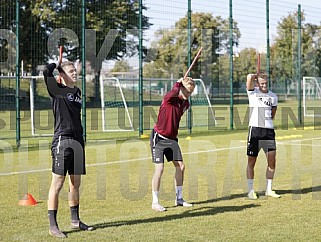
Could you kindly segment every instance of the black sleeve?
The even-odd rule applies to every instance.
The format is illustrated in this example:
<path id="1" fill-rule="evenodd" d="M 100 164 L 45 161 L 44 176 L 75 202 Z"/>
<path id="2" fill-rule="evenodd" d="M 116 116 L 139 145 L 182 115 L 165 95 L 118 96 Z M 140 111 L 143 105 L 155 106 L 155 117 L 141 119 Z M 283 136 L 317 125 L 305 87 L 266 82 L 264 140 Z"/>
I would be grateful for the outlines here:
<path id="1" fill-rule="evenodd" d="M 46 65 L 43 71 L 44 79 L 45 82 L 47 87 L 48 92 L 50 96 L 54 96 L 55 90 L 57 90 L 57 82 L 53 74 L 54 69 L 56 68 L 56 64 L 55 63 L 51 63 L 51 64 Z"/>
<path id="2" fill-rule="evenodd" d="M 54 69 L 56 68 L 56 64 L 55 63 L 51 63 L 51 64 L 46 65 L 43 71 L 43 74 L 46 82 L 47 82 L 47 78 L 50 77 L 54 77 L 53 74 Z"/>

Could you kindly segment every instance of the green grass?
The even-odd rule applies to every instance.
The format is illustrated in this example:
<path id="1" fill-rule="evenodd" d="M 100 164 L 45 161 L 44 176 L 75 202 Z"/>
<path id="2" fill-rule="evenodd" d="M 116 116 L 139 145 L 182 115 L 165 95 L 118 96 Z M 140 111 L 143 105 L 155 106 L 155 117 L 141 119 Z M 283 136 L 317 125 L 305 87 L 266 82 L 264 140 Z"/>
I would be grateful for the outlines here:
<path id="1" fill-rule="evenodd" d="M 94 139 L 88 142 L 86 149 L 87 175 L 83 177 L 80 216 L 87 223 L 93 225 L 98 229 L 92 232 L 70 231 L 69 226 L 70 217 L 67 198 L 67 185 L 63 190 L 60 197 L 58 220 L 61 229 L 67 232 L 69 239 L 76 241 L 293 241 L 321 240 L 320 226 L 321 219 L 318 215 L 321 209 L 321 181 L 320 152 L 321 140 L 320 131 L 312 128 L 294 130 L 292 126 L 287 130 L 278 129 L 276 133 L 278 138 L 277 169 L 273 188 L 283 195 L 281 199 L 267 199 L 264 195 L 266 161 L 262 152 L 259 157 L 256 169 L 255 186 L 261 196 L 257 201 L 247 200 L 245 171 L 246 165 L 246 142 L 247 130 L 202 132 L 191 135 L 192 139 L 187 141 L 185 132 L 180 133 L 180 142 L 186 165 L 185 183 L 183 192 L 185 199 L 196 204 L 191 208 L 174 207 L 174 194 L 173 181 L 174 169 L 172 164 L 166 164 L 162 182 L 161 203 L 169 210 L 161 214 L 151 210 L 151 182 L 153 168 L 147 139 L 122 141 L 111 140 L 102 142 Z M 0 185 L 2 189 L 0 196 L 0 241 L 56 241 L 48 235 L 48 225 L 46 201 L 51 178 L 50 141 L 43 139 L 39 149 L 39 139 L 34 139 L 32 145 L 23 145 L 19 153 L 10 147 L 4 152 L 0 153 Z M 39 202 L 36 206 L 30 207 L 17 206 L 19 201 L 25 192 L 31 193 Z"/>

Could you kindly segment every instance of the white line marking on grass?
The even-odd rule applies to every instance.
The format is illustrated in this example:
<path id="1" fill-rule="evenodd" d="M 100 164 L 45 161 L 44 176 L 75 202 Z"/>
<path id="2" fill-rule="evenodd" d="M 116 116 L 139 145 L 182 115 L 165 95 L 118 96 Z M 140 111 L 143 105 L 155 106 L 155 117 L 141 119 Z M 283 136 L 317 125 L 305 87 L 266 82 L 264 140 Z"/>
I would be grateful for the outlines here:
<path id="1" fill-rule="evenodd" d="M 292 144 L 286 143 L 279 143 L 281 144 L 294 146 L 298 146 L 313 147 L 321 147 L 321 145 L 308 144 L 296 143 L 290 143 Z"/>
<path id="2" fill-rule="evenodd" d="M 116 161 L 106 162 L 91 164 L 86 165 L 86 167 L 91 167 L 109 165 L 123 163 L 131 162 L 136 161 L 145 160 L 149 160 L 152 158 L 150 157 L 147 157 L 143 158 L 137 158 L 133 159 L 121 160 Z M 191 152 L 187 152 L 183 153 L 183 155 L 198 154 L 203 153 L 207 153 L 220 151 L 227 150 L 243 148 L 247 147 L 245 146 L 240 146 L 236 147 L 222 148 L 217 149 L 200 151 Z M 0 173 L 0 176 L 6 176 L 24 174 L 35 173 L 40 172 L 51 171 L 51 167 L 49 170 L 49 168 L 47 169 L 32 170 L 26 171 L 11 172 L 5 173 Z"/>
<path id="3" fill-rule="evenodd" d="M 143 160 L 148 160 L 152 158 L 150 157 L 147 157 L 143 158 L 138 158 L 132 159 L 122 160 L 107 162 L 91 164 L 86 165 L 86 167 L 92 167 L 99 166 L 116 164 L 129 162 Z M 184 155 L 198 154 L 205 153 L 217 152 L 220 151 L 237 149 L 246 148 L 246 146 L 238 146 L 234 147 L 231 147 L 221 148 L 209 150 L 190 152 L 186 152 L 182 154 Z M 51 167 L 47 169 L 42 169 L 25 171 L 21 171 L 4 173 L 0 173 L 0 177 L 2 176 L 6 176 L 23 174 L 27 174 L 34 173 L 51 171 Z M 308 141 L 312 140 L 321 139 L 321 137 L 317 137 L 313 138 L 309 138 L 307 139 L 296 140 L 281 142 L 277 142 L 282 144 L 286 143 L 290 143 L 302 141 Z"/>
<path id="4" fill-rule="evenodd" d="M 141 160 L 151 160 L 151 157 L 146 157 L 144 158 L 138 158 L 126 160 L 121 160 L 109 162 L 98 163 L 94 164 L 89 164 L 87 165 L 88 167 L 97 166 L 113 164 L 115 164 L 129 162 Z M 219 149 L 207 150 L 201 151 L 189 152 L 181 153 L 184 155 L 198 154 L 203 153 L 218 152 L 216 151 L 230 150 L 235 149 L 244 148 L 247 146 L 238 146 L 238 147 L 220 148 Z"/>
<path id="5" fill-rule="evenodd" d="M 276 140 L 289 139 L 294 138 L 298 138 L 303 136 L 301 135 L 287 135 L 285 136 L 280 136 L 276 137 Z"/>
<path id="6" fill-rule="evenodd" d="M 5 176 L 14 175 L 25 174 L 34 173 L 47 171 L 51 171 L 51 169 L 41 169 L 37 170 L 32 170 L 26 171 L 12 172 L 4 173 L 0 173 L 0 176 Z"/>
<path id="7" fill-rule="evenodd" d="M 321 139 L 321 137 L 313 137 L 315 138 L 300 139 L 292 140 L 281 142 L 276 142 L 281 144 L 288 143 L 292 143 L 297 142 L 308 141 Z"/>

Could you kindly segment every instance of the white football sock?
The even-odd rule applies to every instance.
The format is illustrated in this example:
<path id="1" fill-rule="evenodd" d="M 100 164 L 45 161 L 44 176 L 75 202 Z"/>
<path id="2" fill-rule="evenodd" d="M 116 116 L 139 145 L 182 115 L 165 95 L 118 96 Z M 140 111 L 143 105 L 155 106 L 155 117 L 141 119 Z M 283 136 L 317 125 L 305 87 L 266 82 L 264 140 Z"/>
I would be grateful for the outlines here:
<path id="1" fill-rule="evenodd" d="M 176 186 L 176 198 L 178 199 L 182 199 L 182 186 Z"/>
<path id="2" fill-rule="evenodd" d="M 153 203 L 159 203 L 158 196 L 158 191 L 152 191 Z"/>
<path id="3" fill-rule="evenodd" d="M 267 179 L 267 184 L 266 191 L 269 191 L 267 192 L 272 191 L 272 185 L 273 179 Z"/>
<path id="4" fill-rule="evenodd" d="M 249 191 L 253 190 L 253 184 L 254 180 L 252 179 L 247 179 L 248 188 L 248 192 L 251 192 Z"/>

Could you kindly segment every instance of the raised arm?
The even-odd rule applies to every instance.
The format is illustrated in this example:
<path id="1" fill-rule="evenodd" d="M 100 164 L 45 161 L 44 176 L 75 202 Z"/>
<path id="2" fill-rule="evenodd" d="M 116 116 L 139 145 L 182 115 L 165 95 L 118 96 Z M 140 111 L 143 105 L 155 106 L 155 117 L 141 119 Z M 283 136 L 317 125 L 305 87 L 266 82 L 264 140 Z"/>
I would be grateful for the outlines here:
<path id="1" fill-rule="evenodd" d="M 60 55 L 57 63 L 53 63 L 46 65 L 43 71 L 44 78 L 47 85 L 48 77 L 54 77 L 53 72 L 56 67 L 60 73 L 61 69 L 62 70 L 60 66 L 62 62 L 62 58 Z"/>
<path id="2" fill-rule="evenodd" d="M 165 94 L 164 99 L 164 101 L 169 103 L 171 102 L 171 98 L 176 97 L 178 97 L 180 90 L 182 86 L 182 78 L 178 80 L 174 85 L 172 89 L 173 90 L 171 90 Z"/>
<path id="3" fill-rule="evenodd" d="M 256 78 L 257 80 L 257 75 L 255 74 L 248 74 L 247 77 L 246 85 L 246 89 L 249 91 L 254 90 L 255 86 Z"/>
<path id="4" fill-rule="evenodd" d="M 51 64 L 46 65 L 43 71 L 44 78 L 46 83 L 47 83 L 49 77 L 54 77 L 53 72 L 56 67 L 56 64 L 55 63 L 51 63 Z"/>

